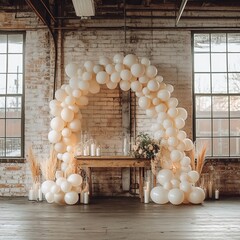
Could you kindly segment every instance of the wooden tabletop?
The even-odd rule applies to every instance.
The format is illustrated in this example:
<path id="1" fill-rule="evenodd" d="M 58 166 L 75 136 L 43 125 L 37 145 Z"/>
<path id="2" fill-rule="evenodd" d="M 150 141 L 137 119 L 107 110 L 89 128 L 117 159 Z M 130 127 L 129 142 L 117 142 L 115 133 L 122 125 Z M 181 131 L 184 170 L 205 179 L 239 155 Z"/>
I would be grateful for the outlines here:
<path id="1" fill-rule="evenodd" d="M 79 165 L 89 167 L 148 167 L 151 165 L 151 161 L 148 159 L 144 159 L 136 158 L 129 156 L 98 156 L 100 157 L 94 156 L 78 156 L 74 157 L 76 158 Z"/>

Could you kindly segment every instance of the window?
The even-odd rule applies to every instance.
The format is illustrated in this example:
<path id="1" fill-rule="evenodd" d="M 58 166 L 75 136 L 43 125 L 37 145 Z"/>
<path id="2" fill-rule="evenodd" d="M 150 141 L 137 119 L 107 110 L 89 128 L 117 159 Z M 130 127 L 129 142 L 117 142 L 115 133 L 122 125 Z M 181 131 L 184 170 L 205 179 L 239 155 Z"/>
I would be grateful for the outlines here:
<path id="1" fill-rule="evenodd" d="M 24 77 L 23 72 L 23 62 L 24 36 L 23 34 L 9 33 L 0 33 L 0 158 L 19 157 L 23 157 L 23 128 L 24 124 L 23 117 L 23 81 Z"/>
<path id="2" fill-rule="evenodd" d="M 193 54 L 194 58 L 193 75 L 194 116 L 194 137 L 196 141 L 197 148 L 205 142 L 208 147 L 208 155 L 212 157 L 234 157 L 239 156 L 240 152 L 240 33 L 232 33 L 193 33 Z"/>

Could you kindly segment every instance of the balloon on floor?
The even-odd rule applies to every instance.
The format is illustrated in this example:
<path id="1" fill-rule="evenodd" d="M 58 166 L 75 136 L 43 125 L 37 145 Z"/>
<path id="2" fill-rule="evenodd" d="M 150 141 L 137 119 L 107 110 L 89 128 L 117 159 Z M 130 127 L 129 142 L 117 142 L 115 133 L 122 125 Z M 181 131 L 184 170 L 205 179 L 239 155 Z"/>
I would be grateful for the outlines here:
<path id="1" fill-rule="evenodd" d="M 185 131 L 183 131 L 187 117 L 187 111 L 183 108 L 178 106 L 178 100 L 170 95 L 174 90 L 173 85 L 163 83 L 163 77 L 159 75 L 156 67 L 146 57 L 140 58 L 133 54 L 129 54 L 125 56 L 121 54 L 117 54 L 111 59 L 101 56 L 97 64 L 87 60 L 81 68 L 76 63 L 69 63 L 64 70 L 70 79 L 68 84 L 64 84 L 55 93 L 55 99 L 50 102 L 50 113 L 54 116 L 50 123 L 51 129 L 48 135 L 49 140 L 54 146 L 58 159 L 62 161 L 61 166 L 61 170 L 65 173 L 71 160 L 74 156 L 73 154 L 74 148 L 77 142 L 77 135 L 81 130 L 81 122 L 82 118 L 81 107 L 88 105 L 88 94 L 95 94 L 100 91 L 101 85 L 105 85 L 110 89 L 115 89 L 119 85 L 121 90 L 125 91 L 132 90 L 138 98 L 138 103 L 141 108 L 145 110 L 147 116 L 155 121 L 152 127 L 156 141 L 161 139 L 161 144 L 165 150 L 163 163 L 157 177 L 159 185 L 151 190 L 151 197 L 154 202 L 158 204 L 163 204 L 170 202 L 175 205 L 190 202 L 194 204 L 202 203 L 205 197 L 203 189 L 193 186 L 199 179 L 199 173 L 191 170 L 190 159 L 184 152 L 193 149 L 193 143 L 187 136 Z M 42 189 L 48 202 L 75 204 L 78 200 L 78 193 L 76 189 L 81 183 L 82 180 L 79 174 L 75 174 L 66 179 L 61 177 L 55 181 L 45 181 L 42 185 Z"/>

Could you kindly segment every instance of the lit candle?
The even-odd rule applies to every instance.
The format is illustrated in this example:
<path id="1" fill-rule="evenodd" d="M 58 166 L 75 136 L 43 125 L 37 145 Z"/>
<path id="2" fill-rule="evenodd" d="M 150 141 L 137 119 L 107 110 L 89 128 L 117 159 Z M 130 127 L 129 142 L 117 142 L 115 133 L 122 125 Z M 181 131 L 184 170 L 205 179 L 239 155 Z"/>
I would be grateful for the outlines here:
<path id="1" fill-rule="evenodd" d="M 149 199 L 150 201 L 149 197 L 150 199 L 150 193 L 149 189 L 146 188 L 148 187 L 144 187 L 144 203 L 149 203 Z"/>
<path id="2" fill-rule="evenodd" d="M 208 184 L 208 190 L 209 198 L 212 198 L 212 184 L 211 180 Z"/>
<path id="3" fill-rule="evenodd" d="M 88 204 L 89 202 L 89 192 L 84 192 L 83 195 L 83 202 L 84 204 Z"/>
<path id="4" fill-rule="evenodd" d="M 80 203 L 84 203 L 84 192 L 81 192 L 80 195 Z"/>
<path id="5" fill-rule="evenodd" d="M 35 200 L 34 199 L 34 190 L 31 188 L 29 191 L 28 199 L 31 201 Z"/>
<path id="6" fill-rule="evenodd" d="M 96 156 L 96 145 L 97 144 L 93 143 L 91 145 L 91 156 Z"/>
<path id="7" fill-rule="evenodd" d="M 215 191 L 215 199 L 219 199 L 219 190 L 217 188 Z"/>
<path id="8" fill-rule="evenodd" d="M 146 188 L 150 193 L 150 181 L 146 181 L 145 184 Z"/>
<path id="9" fill-rule="evenodd" d="M 101 156 L 101 149 L 99 145 L 96 149 L 96 156 Z"/>
<path id="10" fill-rule="evenodd" d="M 38 201 L 42 201 L 43 200 L 42 196 L 42 192 L 40 187 L 38 190 Z"/>

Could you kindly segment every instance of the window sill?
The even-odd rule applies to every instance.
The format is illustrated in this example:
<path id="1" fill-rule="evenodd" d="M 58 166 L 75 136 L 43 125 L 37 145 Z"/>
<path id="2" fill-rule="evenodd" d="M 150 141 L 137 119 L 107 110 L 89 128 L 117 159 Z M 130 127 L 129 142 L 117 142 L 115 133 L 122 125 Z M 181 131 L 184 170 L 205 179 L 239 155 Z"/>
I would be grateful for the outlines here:
<path id="1" fill-rule="evenodd" d="M 3 158 L 1 159 L 0 157 L 0 164 L 3 163 L 25 163 L 25 160 L 27 159 L 23 158 Z"/>

